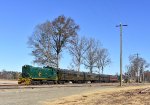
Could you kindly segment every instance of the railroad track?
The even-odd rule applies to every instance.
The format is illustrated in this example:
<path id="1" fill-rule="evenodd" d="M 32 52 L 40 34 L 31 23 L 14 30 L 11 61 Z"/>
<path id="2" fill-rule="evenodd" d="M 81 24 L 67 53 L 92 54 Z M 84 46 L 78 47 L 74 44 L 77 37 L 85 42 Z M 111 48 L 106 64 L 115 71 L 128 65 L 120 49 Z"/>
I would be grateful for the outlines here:
<path id="1" fill-rule="evenodd" d="M 9 85 L 11 84 L 7 85 L 9 84 L 3 84 L 5 85 L 0 85 L 0 89 L 15 89 L 19 88 L 19 85 L 13 85 L 15 84 L 11 85 L 13 84 Z"/>
<path id="2" fill-rule="evenodd" d="M 30 88 L 34 89 L 35 88 L 48 88 L 61 87 L 79 87 L 92 86 L 89 84 L 67 84 L 59 85 L 61 84 L 53 85 L 17 85 L 19 84 L 13 85 L 15 84 L 11 85 L 9 84 L 10 85 L 7 84 L 3 84 L 5 85 L 0 85 L 0 89 L 17 89 Z"/>
<path id="3" fill-rule="evenodd" d="M 111 84 L 105 83 L 107 84 L 103 83 L 98 83 L 84 84 L 69 84 L 65 83 L 67 84 L 60 84 L 46 85 L 28 85 L 14 84 L 0 84 L 0 89 L 17 89 L 30 88 L 34 89 L 35 88 L 53 88 L 68 87 L 94 87 L 101 86 L 99 87 L 106 86 L 116 86 L 119 84 Z"/>
<path id="4" fill-rule="evenodd" d="M 98 83 L 84 84 L 71 84 L 65 83 L 67 84 L 58 84 L 44 85 L 30 85 L 16 84 L 0 84 L 0 89 L 16 89 L 31 88 L 31 89 L 38 88 L 53 88 L 68 87 L 99 87 L 97 86 L 101 87 L 114 86 L 112 87 L 118 86 L 118 83 Z M 145 88 L 147 89 L 144 89 L 138 93 L 148 93 L 146 92 L 150 93 L 150 88 Z M 139 86 L 139 84 L 133 85 L 132 83 L 131 86 L 137 86 L 135 85 Z M 131 85 L 126 85 L 129 86 Z"/>

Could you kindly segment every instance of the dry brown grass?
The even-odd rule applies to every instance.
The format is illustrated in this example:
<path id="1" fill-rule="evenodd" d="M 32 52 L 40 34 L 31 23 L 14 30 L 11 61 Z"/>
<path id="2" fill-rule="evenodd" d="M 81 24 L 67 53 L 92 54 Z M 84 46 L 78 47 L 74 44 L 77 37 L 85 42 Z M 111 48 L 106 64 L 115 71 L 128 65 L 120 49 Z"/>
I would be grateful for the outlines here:
<path id="1" fill-rule="evenodd" d="M 115 88 L 111 88 L 106 90 L 94 91 L 82 94 L 70 96 L 62 98 L 48 102 L 45 102 L 44 105 L 150 105 L 150 93 L 149 91 L 141 93 L 142 90 L 146 88 L 150 88 L 149 86 L 132 86 L 128 87 L 124 87 L 120 88 L 121 87 Z"/>

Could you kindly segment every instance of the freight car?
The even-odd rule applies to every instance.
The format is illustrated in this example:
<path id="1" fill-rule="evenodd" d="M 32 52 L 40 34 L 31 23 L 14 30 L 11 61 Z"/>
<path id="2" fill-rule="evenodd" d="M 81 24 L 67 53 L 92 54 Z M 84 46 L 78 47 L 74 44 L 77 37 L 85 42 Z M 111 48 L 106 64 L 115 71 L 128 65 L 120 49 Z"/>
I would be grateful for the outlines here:
<path id="1" fill-rule="evenodd" d="M 91 82 L 95 80 L 95 75 L 90 73 L 82 72 L 78 72 L 73 70 L 59 69 L 58 72 L 58 79 L 59 77 L 58 82 L 62 83 L 60 82 L 68 82 L 77 83 L 81 83 L 90 82 L 91 80 Z"/>
<path id="2" fill-rule="evenodd" d="M 117 82 L 118 80 L 117 76 L 109 75 L 101 75 L 92 73 L 84 72 L 78 72 L 73 70 L 59 69 L 54 68 L 50 67 L 42 67 L 44 68 L 29 66 L 31 65 L 26 65 L 22 67 L 22 77 L 18 79 L 18 84 L 22 84 L 23 83 L 28 85 L 31 84 L 35 85 L 42 84 L 51 84 L 62 83 L 62 84 L 67 82 L 78 83 L 88 83 L 105 82 Z"/>

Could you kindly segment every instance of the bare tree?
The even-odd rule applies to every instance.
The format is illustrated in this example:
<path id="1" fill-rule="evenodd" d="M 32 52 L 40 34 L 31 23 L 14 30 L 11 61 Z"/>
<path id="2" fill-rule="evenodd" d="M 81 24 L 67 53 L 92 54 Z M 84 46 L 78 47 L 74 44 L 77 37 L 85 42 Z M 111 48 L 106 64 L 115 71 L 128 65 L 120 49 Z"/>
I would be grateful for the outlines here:
<path id="1" fill-rule="evenodd" d="M 84 59 L 84 63 L 85 67 L 89 69 L 90 71 L 91 74 L 93 72 L 93 68 L 96 67 L 97 56 L 95 55 L 97 55 L 97 51 L 99 42 L 97 40 L 97 43 L 94 39 L 90 38 L 88 42 L 88 47 L 89 47 L 85 55 Z"/>
<path id="2" fill-rule="evenodd" d="M 140 77 L 142 81 L 143 80 L 144 80 L 143 78 L 142 80 L 142 76 L 144 78 L 144 70 L 149 67 L 149 62 L 148 64 L 144 58 L 133 55 L 132 55 L 130 56 L 129 57 L 130 65 L 128 65 L 128 74 L 130 75 L 130 79 L 137 79 L 138 83 L 140 81 Z"/>
<path id="3" fill-rule="evenodd" d="M 96 65 L 99 70 L 99 74 L 101 69 L 102 73 L 103 75 L 104 68 L 111 63 L 111 60 L 109 56 L 108 50 L 104 48 L 99 48 L 97 51 L 97 58 Z"/>
<path id="4" fill-rule="evenodd" d="M 59 66 L 59 60 L 60 52 L 62 51 L 62 47 L 63 49 L 69 41 L 69 43 L 72 42 L 73 37 L 77 36 L 77 32 L 79 29 L 79 25 L 75 24 L 74 20 L 70 18 L 68 18 L 62 15 L 63 16 L 60 16 L 52 21 L 52 46 L 54 49 L 56 53 L 57 63 L 57 69 Z"/>
<path id="5" fill-rule="evenodd" d="M 68 18 L 62 15 L 53 20 L 52 22 L 48 21 L 42 24 L 38 25 L 34 33 L 29 39 L 29 44 L 32 49 L 33 49 L 32 54 L 35 58 L 34 63 L 37 63 L 41 65 L 44 65 L 56 67 L 58 68 L 59 66 L 60 53 L 61 53 L 63 48 L 66 47 L 67 43 L 70 43 L 73 37 L 75 37 L 77 34 L 78 29 L 79 31 L 79 26 L 75 24 L 74 20 L 70 18 Z"/>
<path id="6" fill-rule="evenodd" d="M 80 70 L 80 66 L 83 62 L 83 57 L 85 53 L 88 49 L 89 48 L 88 45 L 87 39 L 84 37 L 79 38 L 78 35 L 72 42 L 71 46 L 69 46 L 69 51 L 73 58 L 72 59 L 72 60 L 74 64 L 77 68 L 78 73 Z"/>
<path id="7" fill-rule="evenodd" d="M 47 22 L 46 22 L 42 24 L 37 25 L 33 34 L 30 38 L 29 36 L 29 40 L 28 43 L 30 48 L 32 48 L 32 54 L 35 58 L 36 59 L 32 62 L 39 64 L 39 65 L 50 66 L 55 67 L 56 65 L 56 57 L 54 53 L 54 51 L 52 47 L 51 40 L 51 30 L 50 32 L 52 25 L 48 20 Z"/>

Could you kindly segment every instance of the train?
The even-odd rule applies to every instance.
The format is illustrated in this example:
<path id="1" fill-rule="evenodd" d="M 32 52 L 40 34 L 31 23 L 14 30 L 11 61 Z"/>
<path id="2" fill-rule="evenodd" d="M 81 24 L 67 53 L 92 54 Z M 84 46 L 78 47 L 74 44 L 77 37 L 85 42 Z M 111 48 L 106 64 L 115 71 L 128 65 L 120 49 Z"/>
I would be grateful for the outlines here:
<path id="1" fill-rule="evenodd" d="M 85 72 L 78 72 L 73 70 L 61 69 L 59 67 L 59 69 L 51 67 L 34 67 L 30 65 L 26 65 L 22 66 L 22 71 L 21 76 L 18 80 L 18 84 L 33 85 L 50 84 L 56 84 L 73 83 L 94 83 L 103 82 L 107 83 L 114 82 L 118 82 L 118 77 L 114 75 L 108 75 L 100 74 Z"/>

